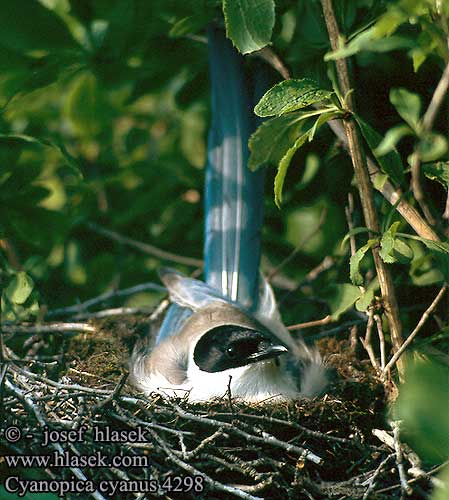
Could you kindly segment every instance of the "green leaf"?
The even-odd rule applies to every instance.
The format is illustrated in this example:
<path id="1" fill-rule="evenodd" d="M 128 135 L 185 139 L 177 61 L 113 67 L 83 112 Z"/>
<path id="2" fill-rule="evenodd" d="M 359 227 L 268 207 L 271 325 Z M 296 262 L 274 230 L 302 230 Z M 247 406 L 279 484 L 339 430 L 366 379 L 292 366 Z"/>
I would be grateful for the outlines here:
<path id="1" fill-rule="evenodd" d="M 16 0 L 13 2 L 2 2 L 0 20 L 0 45 L 6 46 L 13 50 L 25 52 L 42 50 L 57 51 L 64 49 L 77 47 L 77 45 L 63 21 L 52 11 L 43 6 L 42 3 L 36 0 Z"/>
<path id="2" fill-rule="evenodd" d="M 15 304 L 23 304 L 27 300 L 34 288 L 34 283 L 32 279 L 24 272 L 18 272 L 14 277 L 6 288 L 4 294 L 9 301 Z"/>
<path id="3" fill-rule="evenodd" d="M 324 112 L 319 116 L 315 123 L 312 127 L 309 132 L 309 138 L 310 143 L 314 138 L 314 136 L 317 130 L 325 123 L 342 115 L 343 113 L 342 111 L 335 107 L 335 109 Z"/>
<path id="4" fill-rule="evenodd" d="M 8 146 L 12 143 L 15 143 L 20 149 L 23 144 L 37 145 L 43 147 L 50 147 L 56 149 L 66 161 L 67 164 L 78 179 L 82 179 L 83 177 L 78 161 L 68 152 L 63 144 L 56 144 L 52 141 L 24 134 L 0 134 L 0 147 L 4 141 Z"/>
<path id="5" fill-rule="evenodd" d="M 325 294 L 330 310 L 332 319 L 337 320 L 340 316 L 342 314 L 352 307 L 355 302 L 360 298 L 361 294 L 360 289 L 356 286 L 348 283 L 346 284 L 338 284 L 332 285 L 326 290 Z"/>
<path id="6" fill-rule="evenodd" d="M 392 254 L 395 242 L 395 238 L 397 230 L 401 222 L 394 222 L 386 232 L 382 235 L 380 243 L 381 249 L 379 252 L 379 254 L 385 263 L 392 263 L 397 262 L 395 258 Z"/>
<path id="7" fill-rule="evenodd" d="M 267 164 L 273 164 L 277 166 L 291 145 L 302 131 L 305 123 L 303 116 L 299 113 L 295 113 L 290 115 L 273 118 L 263 122 L 251 136 L 248 143 L 250 151 L 249 168 L 254 171 L 261 166 Z"/>
<path id="8" fill-rule="evenodd" d="M 173 38 L 178 38 L 183 37 L 187 35 L 194 34 L 204 27 L 208 20 L 209 19 L 208 12 L 201 12 L 197 14 L 184 17 L 176 22 L 172 27 L 169 32 L 169 36 Z"/>
<path id="9" fill-rule="evenodd" d="M 404 178 L 404 174 L 403 165 L 399 153 L 395 150 L 381 156 L 377 153 L 377 149 L 382 140 L 382 136 L 358 115 L 354 116 L 366 141 L 376 159 L 381 167 L 382 171 L 388 175 L 394 181 L 399 184 L 401 184 Z"/>
<path id="10" fill-rule="evenodd" d="M 279 209 L 282 202 L 282 195 L 283 187 L 288 168 L 293 156 L 297 150 L 301 148 L 308 139 L 309 143 L 313 138 L 315 131 L 329 120 L 334 118 L 334 117 L 341 112 L 339 110 L 326 113 L 322 113 L 318 118 L 312 127 L 296 139 L 295 143 L 288 149 L 280 161 L 274 183 L 275 202 Z"/>
<path id="11" fill-rule="evenodd" d="M 411 92 L 404 88 L 395 88 L 390 90 L 389 97 L 391 102 L 396 109 L 398 113 L 407 123 L 413 130 L 417 131 L 421 112 L 421 99 L 418 94 Z"/>
<path id="12" fill-rule="evenodd" d="M 329 99 L 334 92 L 320 88 L 316 82 L 307 78 L 302 79 L 296 79 L 286 80 L 277 84 L 266 92 L 254 109 L 254 111 L 259 117 L 277 116 L 306 107 L 317 102 Z"/>
<path id="13" fill-rule="evenodd" d="M 447 140 L 443 135 L 435 133 L 429 133 L 423 138 L 419 141 L 417 150 L 418 150 L 420 157 L 423 162 L 430 162 L 438 160 L 447 152 L 448 148 L 448 144 Z"/>
<path id="14" fill-rule="evenodd" d="M 223 9 L 225 20 L 227 36 L 231 39 L 233 43 L 242 54 L 250 53 L 258 50 L 270 43 L 275 20 L 275 5 L 273 0 L 223 0 Z"/>
<path id="15" fill-rule="evenodd" d="M 298 191 L 303 189 L 308 186 L 315 177 L 319 170 L 320 166 L 320 159 L 315 153 L 311 153 L 307 155 L 305 161 L 305 165 L 303 174 L 301 179 L 295 186 L 295 190 Z"/>
<path id="16" fill-rule="evenodd" d="M 393 409 L 395 418 L 402 420 L 402 435 L 412 443 L 414 449 L 425 459 L 437 463 L 449 459 L 449 434 L 447 430 L 447 394 L 449 375 L 449 370 L 447 366 L 436 362 L 422 361 L 411 362 L 409 358 L 406 366 L 405 381 L 400 389 L 398 398 Z"/>
<path id="17" fill-rule="evenodd" d="M 422 167 L 425 176 L 432 180 L 437 181 L 445 187 L 445 188 L 449 188 L 449 162 L 440 161 L 442 162 L 431 163 L 425 164 Z"/>
<path id="18" fill-rule="evenodd" d="M 365 227 L 356 227 L 347 232 L 342 241 L 340 246 L 343 250 L 345 244 L 349 239 L 351 236 L 356 235 L 362 233 L 367 233 L 372 232 L 369 228 Z"/>
<path id="19" fill-rule="evenodd" d="M 377 147 L 375 151 L 375 155 L 381 156 L 386 154 L 392 151 L 395 151 L 396 145 L 402 138 L 408 135 L 412 135 L 413 133 L 412 129 L 408 126 L 404 124 L 400 124 L 389 129 L 380 143 Z"/>
<path id="20" fill-rule="evenodd" d="M 380 39 L 375 26 L 374 26 L 362 32 L 351 40 L 348 44 L 332 52 L 326 54 L 324 58 L 325 61 L 341 59 L 349 57 L 362 51 L 368 51 L 381 53 L 404 48 L 414 48 L 414 41 L 410 38 L 398 35 L 394 35 Z"/>
<path id="21" fill-rule="evenodd" d="M 374 298 L 374 294 L 379 288 L 379 283 L 377 275 L 370 283 L 363 294 L 361 296 L 355 303 L 355 307 L 358 311 L 363 312 L 367 311 Z"/>
<path id="22" fill-rule="evenodd" d="M 406 243 L 402 239 L 396 238 L 394 242 L 393 253 L 394 256 L 397 261 L 403 264 L 408 264 L 414 258 L 414 253 L 411 247 Z"/>
<path id="23" fill-rule="evenodd" d="M 449 254 L 449 243 L 431 240 L 427 239 L 417 236 L 404 233 L 398 233 L 399 237 L 411 239 L 422 242 L 426 247 L 430 249 L 439 253 Z"/>
<path id="24" fill-rule="evenodd" d="M 446 500 L 449 496 L 449 465 L 448 463 L 436 477 L 437 482 L 434 487 L 431 495 L 430 500 Z"/>
<path id="25" fill-rule="evenodd" d="M 72 86 L 67 97 L 65 113 L 71 124 L 77 133 L 82 136 L 94 136 L 102 132 L 103 124 L 108 121 L 108 115 L 110 111 L 104 99 L 104 94 L 99 87 L 99 84 L 95 76 L 89 72 L 83 72 L 75 81 Z"/>
<path id="26" fill-rule="evenodd" d="M 309 135 L 309 130 L 307 132 L 298 137 L 293 146 L 289 148 L 281 160 L 279 164 L 277 173 L 275 178 L 274 185 L 275 202 L 279 209 L 282 202 L 282 195 L 283 187 L 288 168 L 290 164 L 292 158 L 295 153 L 307 140 Z"/>
<path id="27" fill-rule="evenodd" d="M 370 240 L 366 244 L 357 250 L 355 254 L 351 256 L 350 261 L 350 279 L 354 285 L 363 285 L 363 277 L 360 272 L 360 264 L 368 250 L 378 243 L 378 240 Z"/>
<path id="28" fill-rule="evenodd" d="M 388 231 L 383 234 L 380 242 L 381 246 L 381 250 L 380 250 L 379 254 L 385 263 L 392 263 L 397 262 L 393 255 L 391 255 L 394 245 L 394 238 L 391 233 Z"/>

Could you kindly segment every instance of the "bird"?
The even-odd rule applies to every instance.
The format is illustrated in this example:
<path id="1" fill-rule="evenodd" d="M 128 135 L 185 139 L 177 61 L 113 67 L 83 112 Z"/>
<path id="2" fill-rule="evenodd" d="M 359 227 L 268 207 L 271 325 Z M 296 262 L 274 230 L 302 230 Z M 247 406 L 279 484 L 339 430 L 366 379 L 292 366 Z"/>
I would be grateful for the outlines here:
<path id="1" fill-rule="evenodd" d="M 188 397 L 190 402 L 205 401 L 228 394 L 248 402 L 290 400 L 319 394 L 326 384 L 326 370 L 318 351 L 306 345 L 301 338 L 294 339 L 282 321 L 272 288 L 260 271 L 261 239 L 264 197 L 264 168 L 252 173 L 248 168 L 248 138 L 259 123 L 252 110 L 266 87 L 267 76 L 263 66 L 256 67 L 252 79 L 245 70 L 244 60 L 219 28 L 211 25 L 208 29 L 208 52 L 211 87 L 212 117 L 208 143 L 208 159 L 205 178 L 204 281 L 186 276 L 174 269 L 163 268 L 160 272 L 161 280 L 168 290 L 171 304 L 155 339 L 150 335 L 143 344 L 137 344 L 130 359 L 130 375 L 132 383 L 147 394 L 156 392 L 168 397 Z"/>

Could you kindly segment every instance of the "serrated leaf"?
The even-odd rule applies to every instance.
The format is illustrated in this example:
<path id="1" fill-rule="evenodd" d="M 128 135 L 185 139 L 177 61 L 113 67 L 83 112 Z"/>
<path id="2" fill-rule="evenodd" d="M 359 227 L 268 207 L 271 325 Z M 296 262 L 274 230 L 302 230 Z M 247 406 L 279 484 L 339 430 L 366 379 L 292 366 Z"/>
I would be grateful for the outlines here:
<path id="1" fill-rule="evenodd" d="M 360 289 L 356 286 L 348 283 L 346 284 L 339 284 L 331 285 L 325 293 L 330 310 L 332 319 L 337 321 L 341 314 L 342 314 L 352 307 L 355 302 L 360 298 L 361 294 Z"/>
<path id="2" fill-rule="evenodd" d="M 242 54 L 250 53 L 259 50 L 270 43 L 275 20 L 275 5 L 273 0 L 223 0 L 223 9 L 225 20 L 227 36 Z"/>
<path id="3" fill-rule="evenodd" d="M 353 284 L 358 286 L 363 285 L 363 277 L 360 272 L 360 265 L 366 253 L 373 245 L 377 243 L 377 240 L 368 240 L 368 243 L 363 246 L 356 251 L 354 255 L 351 256 L 350 261 L 350 278 Z"/>
<path id="4" fill-rule="evenodd" d="M 394 242 L 393 255 L 397 261 L 403 264 L 407 264 L 414 258 L 414 253 L 411 247 L 406 243 L 402 239 L 396 238 Z"/>
<path id="5" fill-rule="evenodd" d="M 391 102 L 396 109 L 398 113 L 407 123 L 413 130 L 417 130 L 421 112 L 421 99 L 418 94 L 411 92 L 404 88 L 395 88 L 390 90 L 389 97 Z"/>
<path id="6" fill-rule="evenodd" d="M 330 120 L 337 118 L 342 115 L 342 111 L 337 108 L 334 109 L 323 113 L 322 113 L 315 122 L 315 123 L 312 127 L 309 133 L 309 141 L 312 141 L 316 132 L 323 124 L 328 122 Z"/>
<path id="7" fill-rule="evenodd" d="M 32 279 L 24 272 L 18 272 L 14 277 L 6 288 L 4 292 L 7 299 L 14 304 L 23 304 L 27 300 L 34 288 L 34 283 Z"/>
<path id="8" fill-rule="evenodd" d="M 301 109 L 310 105 L 330 98 L 334 92 L 320 88 L 316 82 L 307 78 L 302 79 L 296 79 L 286 80 L 277 84 L 266 92 L 254 109 L 255 114 L 261 117 L 277 116 L 297 110 Z"/>
<path id="9" fill-rule="evenodd" d="M 279 209 L 282 202 L 282 195 L 283 187 L 288 168 L 292 158 L 296 151 L 302 147 L 307 140 L 310 141 L 317 129 L 329 120 L 335 117 L 335 112 L 331 112 L 322 114 L 311 128 L 296 139 L 295 143 L 289 148 L 280 161 L 274 183 L 275 202 Z"/>
<path id="10" fill-rule="evenodd" d="M 443 162 L 430 163 L 424 164 L 422 167 L 424 175 L 429 179 L 437 181 L 441 184 L 447 189 L 449 186 L 449 161 Z"/>
<path id="11" fill-rule="evenodd" d="M 290 115 L 273 118 L 263 122 L 251 136 L 248 143 L 250 151 L 249 168 L 253 171 L 265 164 L 272 164 L 277 165 L 295 140 L 302 131 L 305 125 L 303 116 L 299 113 L 295 113 Z"/>
<path id="12" fill-rule="evenodd" d="M 449 254 L 449 243 L 439 241 L 435 241 L 424 238 L 417 236 L 404 233 L 398 233 L 399 237 L 411 239 L 422 242 L 426 247 L 436 252 L 445 254 Z"/>
<path id="13" fill-rule="evenodd" d="M 399 222 L 394 222 L 387 231 L 385 231 L 381 238 L 380 243 L 381 248 L 379 254 L 385 263 L 392 263 L 396 262 L 396 258 L 393 254 L 393 250 L 395 245 L 395 239 L 398 228 L 400 224 Z"/>
<path id="14" fill-rule="evenodd" d="M 292 158 L 296 151 L 306 142 L 308 137 L 309 131 L 300 136 L 295 142 L 293 146 L 289 148 L 281 160 L 279 164 L 277 173 L 275 178 L 274 185 L 275 202 L 279 209 L 282 202 L 282 195 L 283 187 L 288 168 L 290 164 Z"/>
<path id="15" fill-rule="evenodd" d="M 381 246 L 381 251 L 380 249 L 379 254 L 385 263 L 393 263 L 397 261 L 391 253 L 393 249 L 394 245 L 394 238 L 391 233 L 388 231 L 383 234 L 380 242 Z"/>
<path id="16" fill-rule="evenodd" d="M 382 136 L 358 115 L 354 116 L 366 141 L 377 161 L 381 167 L 382 171 L 388 175 L 394 181 L 399 184 L 401 184 L 404 178 L 404 171 L 402 162 L 398 152 L 394 150 L 382 156 L 377 153 L 377 149 L 382 140 Z"/>
<path id="17" fill-rule="evenodd" d="M 366 312 L 372 301 L 373 301 L 375 292 L 379 289 L 379 283 L 377 275 L 370 283 L 363 294 L 361 296 L 355 303 L 355 307 L 358 311 L 362 312 Z"/>

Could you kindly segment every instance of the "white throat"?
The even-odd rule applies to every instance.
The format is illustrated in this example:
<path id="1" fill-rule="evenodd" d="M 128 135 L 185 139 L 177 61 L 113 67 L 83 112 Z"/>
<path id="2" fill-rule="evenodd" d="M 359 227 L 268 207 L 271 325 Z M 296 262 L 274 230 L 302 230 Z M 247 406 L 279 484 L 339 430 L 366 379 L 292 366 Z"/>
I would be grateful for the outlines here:
<path id="1" fill-rule="evenodd" d="M 274 360 L 268 360 L 214 373 L 204 372 L 191 360 L 187 373 L 188 377 L 188 383 L 191 387 L 189 400 L 196 401 L 202 401 L 225 395 L 230 388 L 231 397 L 244 399 L 247 401 L 256 402 L 272 398 L 283 399 L 291 399 L 299 396 L 295 383 L 289 375 L 277 365 Z"/>

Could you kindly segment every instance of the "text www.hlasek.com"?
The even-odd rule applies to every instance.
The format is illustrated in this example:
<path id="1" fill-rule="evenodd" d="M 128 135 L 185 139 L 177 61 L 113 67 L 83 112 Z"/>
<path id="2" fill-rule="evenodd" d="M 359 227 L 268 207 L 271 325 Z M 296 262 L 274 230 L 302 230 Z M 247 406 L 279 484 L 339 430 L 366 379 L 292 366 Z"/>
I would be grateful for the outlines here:
<path id="1" fill-rule="evenodd" d="M 67 450 L 62 454 L 56 452 L 46 455 L 8 455 L 3 457 L 8 467 L 12 468 L 21 467 L 29 468 L 34 467 L 42 468 L 53 467 L 124 467 L 128 468 L 135 467 L 149 467 L 151 464 L 149 457 L 144 455 L 123 455 L 105 456 L 100 451 L 87 455 L 82 455 L 70 454 Z"/>

